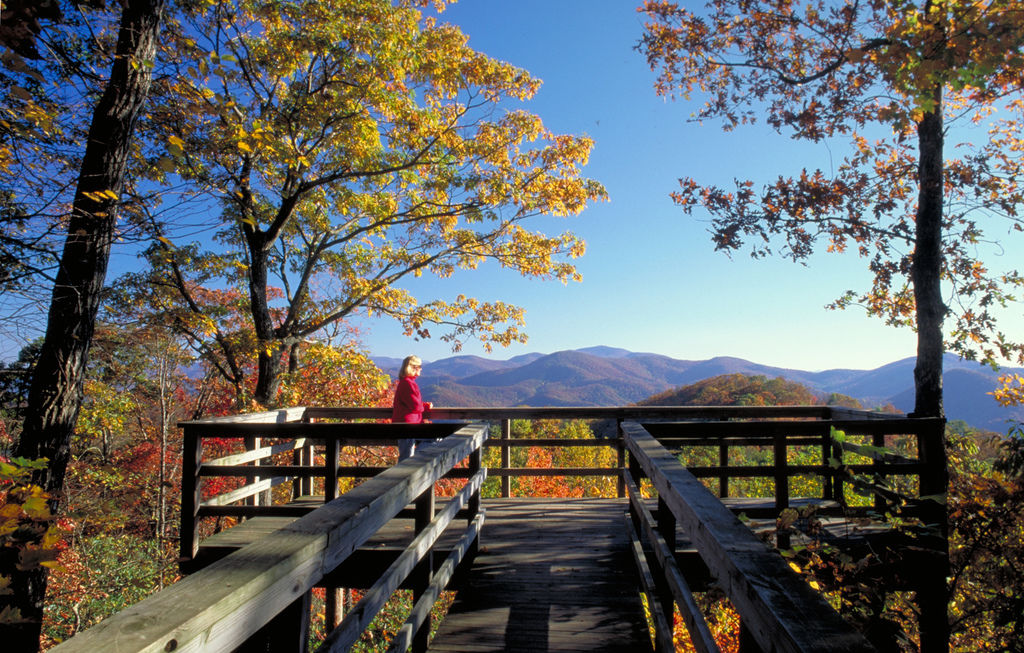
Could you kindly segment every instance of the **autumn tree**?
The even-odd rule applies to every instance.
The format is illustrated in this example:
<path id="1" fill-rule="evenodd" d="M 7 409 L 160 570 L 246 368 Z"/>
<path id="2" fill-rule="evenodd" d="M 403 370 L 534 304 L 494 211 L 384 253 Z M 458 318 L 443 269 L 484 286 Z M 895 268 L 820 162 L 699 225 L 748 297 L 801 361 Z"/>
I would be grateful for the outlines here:
<path id="1" fill-rule="evenodd" d="M 521 341 L 522 309 L 505 303 L 462 296 L 421 301 L 401 282 L 425 274 L 444 277 L 491 262 L 525 276 L 566 281 L 579 278 L 570 260 L 583 252 L 583 243 L 570 233 L 548 235 L 527 229 L 526 221 L 540 215 L 570 216 L 605 194 L 602 186 L 579 175 L 591 148 L 590 139 L 550 133 L 538 117 L 514 107 L 534 95 L 540 84 L 524 71 L 471 50 L 460 30 L 422 12 L 423 1 L 310 0 L 286 4 L 249 0 L 202 3 L 180 16 L 175 66 L 160 89 L 147 152 L 163 182 L 196 199 L 217 236 L 201 244 L 173 236 L 173 225 L 157 215 L 151 225 L 162 246 L 150 259 L 160 286 L 172 290 L 198 323 L 213 320 L 196 294 L 198 287 L 238 290 L 249 312 L 250 354 L 259 360 L 255 399 L 264 405 L 276 402 L 282 376 L 299 344 L 358 314 L 399 319 L 408 334 L 429 337 L 434 326 L 456 349 L 471 336 L 489 345 Z M 212 325 L 207 340 L 224 362 L 224 337 Z M 445 1 L 429 3 L 442 11 Z"/>
<path id="2" fill-rule="evenodd" d="M 915 415 L 942 416 L 942 354 L 945 346 L 971 359 L 1024 361 L 1024 347 L 996 329 L 997 309 L 1014 299 L 1023 279 L 1015 269 L 992 270 L 982 257 L 991 234 L 1022 229 L 1019 143 L 1024 105 L 1021 86 L 1024 4 L 1014 1 L 959 2 L 942 0 L 857 2 L 709 2 L 706 12 L 692 11 L 669 1 L 650 0 L 641 7 L 649 19 L 640 47 L 658 74 L 658 93 L 687 98 L 697 93 L 704 101 L 695 118 L 722 120 L 727 131 L 762 118 L 778 132 L 815 143 L 847 137 L 852 147 L 834 171 L 804 169 L 757 190 L 753 181 L 737 180 L 731 190 L 684 177 L 673 199 L 689 214 L 701 209 L 711 215 L 715 248 L 730 252 L 748 246 L 755 257 L 778 254 L 800 262 L 821 246 L 832 252 L 851 250 L 868 259 L 873 278 L 870 289 L 843 294 L 831 307 L 844 307 L 858 303 L 890 324 L 915 328 L 918 337 Z M 989 131 L 983 143 L 946 142 L 962 122 Z"/>
<path id="3" fill-rule="evenodd" d="M 15 454 L 30 460 L 48 459 L 49 464 L 37 474 L 40 486 L 58 502 L 69 457 L 71 437 L 80 405 L 87 358 L 119 213 L 118 208 L 135 125 L 149 92 L 153 59 L 165 0 L 126 0 L 111 21 L 118 36 L 95 49 L 81 42 L 70 48 L 62 29 L 45 36 L 41 25 L 33 25 L 56 58 L 49 77 L 20 60 L 7 68 L 36 83 L 33 89 L 23 88 L 4 104 L 9 113 L 14 102 L 26 109 L 37 109 L 21 115 L 15 128 L 9 120 L 3 127 L 17 136 L 7 143 L 2 169 L 5 193 L 23 192 L 31 182 L 51 183 L 45 196 L 60 208 L 56 213 L 66 235 L 53 282 L 46 329 L 29 392 L 24 425 Z M 46 111 L 47 106 L 58 106 L 64 92 L 60 78 L 70 70 L 80 74 L 84 69 L 64 65 L 88 63 L 74 57 L 80 44 L 111 72 L 102 82 L 88 69 L 95 95 L 83 95 L 93 99 L 82 149 L 66 157 L 42 158 L 46 129 L 59 141 L 75 142 L 55 126 L 54 115 Z M 12 651 L 35 651 L 38 647 L 46 577 L 45 568 L 8 568 L 6 559 L 2 573 L 10 575 L 12 592 L 0 596 L 0 607 L 21 618 L 0 624 L 5 645 Z M 11 159 L 27 164 L 34 177 L 11 178 Z M 49 168 L 32 170 L 32 162 L 42 159 Z M 73 195 L 64 196 L 67 188 L 74 188 Z M 15 203 L 8 201 L 5 212 Z"/>

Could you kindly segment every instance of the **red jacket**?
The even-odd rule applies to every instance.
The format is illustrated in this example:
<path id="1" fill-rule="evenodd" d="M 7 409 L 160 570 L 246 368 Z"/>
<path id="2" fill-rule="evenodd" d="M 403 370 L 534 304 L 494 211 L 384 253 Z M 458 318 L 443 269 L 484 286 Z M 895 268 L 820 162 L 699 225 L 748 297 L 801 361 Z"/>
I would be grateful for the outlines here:
<path id="1" fill-rule="evenodd" d="M 396 388 L 393 407 L 392 422 L 419 423 L 423 422 L 423 415 L 425 408 L 415 377 L 404 377 L 399 380 Z"/>

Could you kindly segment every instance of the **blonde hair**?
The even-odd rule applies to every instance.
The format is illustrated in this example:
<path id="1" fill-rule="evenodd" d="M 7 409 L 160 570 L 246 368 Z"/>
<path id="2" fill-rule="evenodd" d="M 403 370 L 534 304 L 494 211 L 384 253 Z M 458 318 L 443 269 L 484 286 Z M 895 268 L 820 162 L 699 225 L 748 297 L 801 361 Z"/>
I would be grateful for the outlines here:
<path id="1" fill-rule="evenodd" d="M 404 359 L 400 369 L 399 377 L 402 378 L 414 376 L 411 367 L 421 367 L 422 365 L 421 359 L 418 356 L 412 355 Z"/>

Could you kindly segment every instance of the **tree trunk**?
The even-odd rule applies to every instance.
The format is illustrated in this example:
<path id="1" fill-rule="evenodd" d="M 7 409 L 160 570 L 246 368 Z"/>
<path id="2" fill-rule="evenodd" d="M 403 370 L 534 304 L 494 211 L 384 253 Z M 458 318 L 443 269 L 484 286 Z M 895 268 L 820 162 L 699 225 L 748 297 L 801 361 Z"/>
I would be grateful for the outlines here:
<path id="1" fill-rule="evenodd" d="M 915 404 L 914 415 L 920 417 L 944 417 L 942 391 L 943 353 L 943 322 L 947 309 L 943 301 L 941 290 L 943 199 L 943 128 L 941 87 L 935 90 L 935 109 L 925 114 L 917 126 L 919 145 L 919 199 L 916 220 L 915 244 L 911 273 L 915 298 L 918 342 L 917 358 L 915 370 Z"/>
<path id="2" fill-rule="evenodd" d="M 70 452 L 70 443 L 81 402 L 86 364 L 118 214 L 116 200 L 102 194 L 111 192 L 116 197 L 121 191 L 135 124 L 149 93 L 153 69 L 146 63 L 154 59 L 165 0 L 125 0 L 123 7 L 116 51 L 108 84 L 94 111 L 80 171 L 61 261 L 54 286 L 45 337 L 33 378 L 22 436 L 15 451 L 18 456 L 49 459 L 48 469 L 36 479 L 51 495 L 54 509 L 59 503 Z M 24 621 L 15 625 L 0 625 L 0 633 L 6 652 L 38 651 L 43 605 L 47 579 L 44 567 L 27 571 L 3 568 L 0 574 L 12 576 L 13 593 L 0 598 L 0 610 L 7 604 L 19 610 Z"/>
<path id="3" fill-rule="evenodd" d="M 249 252 L 249 289 L 251 313 L 258 345 L 257 379 L 253 399 L 264 407 L 272 407 L 278 392 L 282 367 L 282 353 L 267 295 L 268 281 L 268 252 L 267 239 L 264 233 L 245 226 L 245 235 Z"/>
<path id="4" fill-rule="evenodd" d="M 156 509 L 156 522 L 155 533 L 160 550 L 163 550 L 163 546 L 166 536 L 165 522 L 167 445 L 170 418 L 167 393 L 168 377 L 168 347 L 164 346 L 161 356 L 159 370 L 159 460 L 158 497 Z M 163 588 L 163 575 L 161 572 L 158 585 Z"/>

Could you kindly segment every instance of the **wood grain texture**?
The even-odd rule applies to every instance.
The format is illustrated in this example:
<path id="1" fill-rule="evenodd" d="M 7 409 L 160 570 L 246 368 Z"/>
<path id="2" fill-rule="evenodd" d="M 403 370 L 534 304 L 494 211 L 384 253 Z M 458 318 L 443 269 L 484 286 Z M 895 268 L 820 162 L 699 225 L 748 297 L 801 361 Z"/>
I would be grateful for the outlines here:
<path id="1" fill-rule="evenodd" d="M 368 540 L 383 526 L 460 460 L 479 448 L 487 436 L 486 426 L 467 427 L 442 442 L 426 445 L 417 454 L 333 501 L 266 536 L 256 540 L 204 569 L 106 620 L 53 649 L 65 653 L 77 651 L 123 653 L 171 651 L 230 651 L 245 643 L 248 638 L 302 596 Z"/>
<path id="2" fill-rule="evenodd" d="M 626 502 L 614 499 L 586 499 L 563 501 L 552 499 L 490 499 L 484 502 L 488 522 L 483 532 L 479 552 L 457 589 L 457 598 L 431 645 L 430 651 L 516 651 L 539 653 L 546 651 L 651 651 L 651 644 L 639 595 L 639 583 L 623 519 Z"/>
<path id="3" fill-rule="evenodd" d="M 762 649 L 781 652 L 818 651 L 835 653 L 874 650 L 865 638 L 850 626 L 815 592 L 789 568 L 781 556 L 770 550 L 660 444 L 638 423 L 624 423 L 623 428 L 628 448 L 672 512 L 688 539 L 697 549 Z"/>

